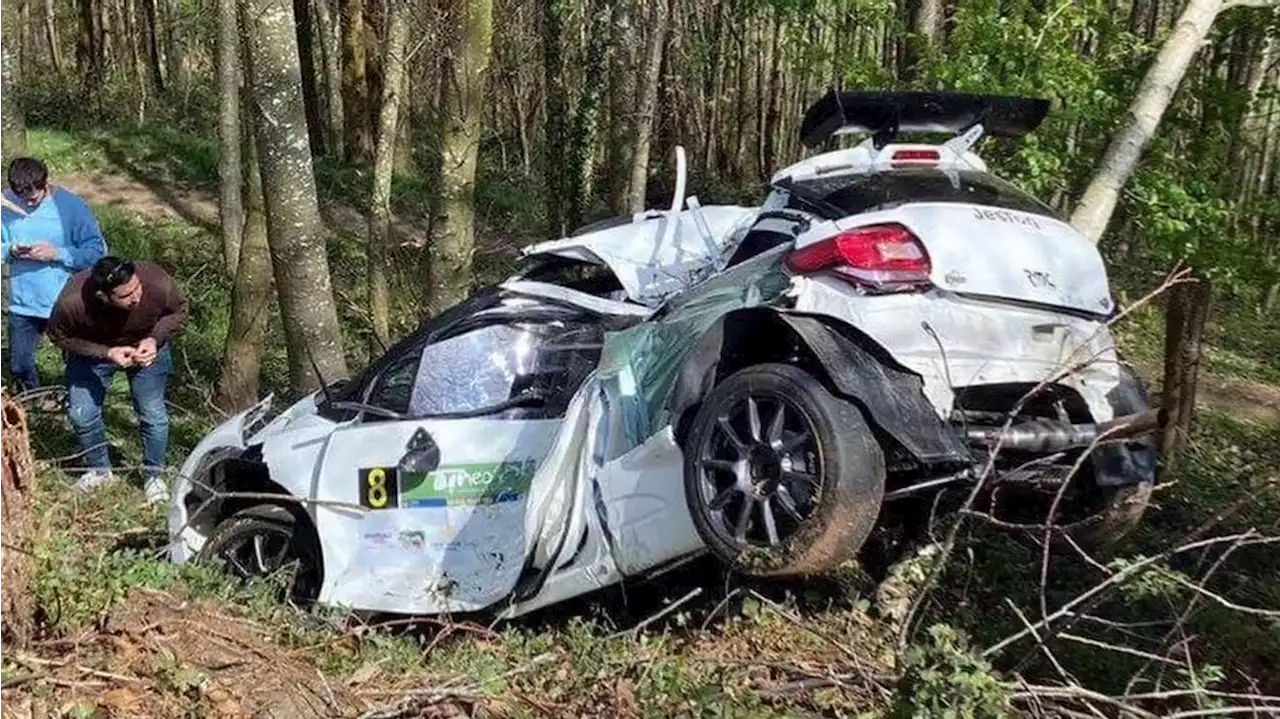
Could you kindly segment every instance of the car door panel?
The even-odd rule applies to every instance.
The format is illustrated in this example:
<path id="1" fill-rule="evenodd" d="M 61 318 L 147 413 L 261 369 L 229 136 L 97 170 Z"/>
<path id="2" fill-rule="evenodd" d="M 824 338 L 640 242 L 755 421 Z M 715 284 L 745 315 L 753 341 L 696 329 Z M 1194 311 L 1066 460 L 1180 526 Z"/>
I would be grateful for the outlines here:
<path id="1" fill-rule="evenodd" d="M 317 527 L 325 545 L 324 600 L 373 610 L 412 613 L 475 610 L 491 604 L 512 590 L 521 570 L 526 549 L 525 512 L 530 481 L 554 440 L 561 420 L 506 420 L 466 419 L 361 423 L 332 433 L 325 449 L 315 498 Z M 439 449 L 439 466 L 427 473 L 401 465 L 414 438 L 425 432 Z"/>

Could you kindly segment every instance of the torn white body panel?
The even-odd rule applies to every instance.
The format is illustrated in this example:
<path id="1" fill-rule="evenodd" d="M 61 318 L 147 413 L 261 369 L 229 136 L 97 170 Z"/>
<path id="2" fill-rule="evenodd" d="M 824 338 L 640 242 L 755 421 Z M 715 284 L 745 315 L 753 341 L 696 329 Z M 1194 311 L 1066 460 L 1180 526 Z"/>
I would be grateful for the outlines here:
<path id="1" fill-rule="evenodd" d="M 652 307 L 674 294 L 693 285 L 718 268 L 725 254 L 732 249 L 734 235 L 746 230 L 760 209 L 732 206 L 708 206 L 649 216 L 631 223 L 592 232 L 580 236 L 540 243 L 524 248 L 523 255 L 551 254 L 607 266 L 615 274 L 630 300 Z"/>
<path id="2" fill-rule="evenodd" d="M 971 299 L 938 289 L 923 293 L 865 296 L 852 295 L 844 282 L 831 278 L 793 278 L 796 311 L 836 317 L 863 332 L 891 354 L 899 363 L 923 377 L 926 395 L 941 418 L 949 415 L 954 405 L 954 389 L 983 384 L 1058 382 L 1077 390 L 1085 400 L 1096 422 L 1113 418 L 1113 411 L 1105 396 L 1118 384 L 1118 361 L 1113 340 L 1105 323 L 1055 312 Z"/>
<path id="3" fill-rule="evenodd" d="M 561 422 L 557 420 L 519 422 L 478 419 L 411 422 L 374 422 L 339 428 L 327 439 L 319 466 L 314 517 L 324 550 L 325 574 L 320 601 L 367 610 L 425 613 L 468 611 L 488 606 L 512 590 L 523 566 L 526 547 L 525 516 L 533 476 L 550 448 Z M 411 437 L 419 428 L 426 430 L 441 449 L 439 469 L 424 476 L 398 470 L 397 463 Z"/>

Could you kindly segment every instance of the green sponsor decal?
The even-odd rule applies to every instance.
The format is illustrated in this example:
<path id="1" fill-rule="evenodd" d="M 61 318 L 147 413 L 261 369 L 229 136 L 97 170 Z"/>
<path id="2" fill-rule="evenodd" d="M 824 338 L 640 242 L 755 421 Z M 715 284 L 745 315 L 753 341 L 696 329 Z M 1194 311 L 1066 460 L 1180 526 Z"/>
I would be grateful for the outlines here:
<path id="1" fill-rule="evenodd" d="M 469 506 L 516 501 L 526 494 L 539 462 L 531 459 L 522 461 L 468 464 L 445 466 L 425 475 L 416 474 L 401 476 L 400 506 L 405 507 L 450 506 Z"/>

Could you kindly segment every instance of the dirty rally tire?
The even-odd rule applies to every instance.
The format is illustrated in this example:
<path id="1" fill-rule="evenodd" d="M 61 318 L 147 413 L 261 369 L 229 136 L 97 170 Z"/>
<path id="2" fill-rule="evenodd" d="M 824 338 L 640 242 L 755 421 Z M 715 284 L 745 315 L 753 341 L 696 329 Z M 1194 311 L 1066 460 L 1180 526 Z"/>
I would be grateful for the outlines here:
<path id="1" fill-rule="evenodd" d="M 321 575 L 321 561 L 316 539 L 305 529 L 294 511 L 278 504 L 258 504 L 240 510 L 218 523 L 195 559 L 202 564 L 221 559 L 226 570 L 240 579 L 268 577 L 282 570 L 293 571 L 293 577 L 287 577 L 287 598 L 300 605 L 311 604 L 319 594 Z"/>
<path id="2" fill-rule="evenodd" d="M 819 379 L 792 365 L 762 364 L 739 370 L 714 388 L 693 419 L 685 446 L 684 480 L 686 497 L 695 529 L 714 556 L 739 573 L 755 577 L 803 576 L 831 571 L 856 556 L 876 522 L 884 495 L 885 465 L 883 453 L 858 407 L 831 394 Z"/>

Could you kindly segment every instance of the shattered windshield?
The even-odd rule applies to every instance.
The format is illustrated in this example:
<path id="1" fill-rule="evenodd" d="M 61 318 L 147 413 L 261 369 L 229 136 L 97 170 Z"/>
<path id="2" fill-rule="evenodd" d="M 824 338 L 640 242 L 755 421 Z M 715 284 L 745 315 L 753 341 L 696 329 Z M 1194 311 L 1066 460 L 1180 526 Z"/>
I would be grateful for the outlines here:
<path id="1" fill-rule="evenodd" d="M 557 416 L 597 361 L 602 347 L 603 331 L 598 325 L 576 322 L 550 322 L 545 324 L 521 323 L 489 325 L 428 346 L 422 354 L 410 392 L 407 411 L 410 417 L 473 412 L 489 407 L 495 407 L 526 394 L 539 398 L 543 411 L 531 410 L 533 414 Z M 531 412 L 512 409 L 502 413 L 531 419 Z"/>
<path id="2" fill-rule="evenodd" d="M 599 317 L 554 303 L 489 295 L 475 297 L 446 312 L 396 346 L 363 373 L 360 386 L 347 398 L 407 419 L 475 414 L 492 418 L 531 419 L 561 416 L 574 393 L 598 362 L 605 332 Z M 365 413 L 365 422 L 393 418 Z"/>

